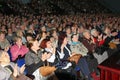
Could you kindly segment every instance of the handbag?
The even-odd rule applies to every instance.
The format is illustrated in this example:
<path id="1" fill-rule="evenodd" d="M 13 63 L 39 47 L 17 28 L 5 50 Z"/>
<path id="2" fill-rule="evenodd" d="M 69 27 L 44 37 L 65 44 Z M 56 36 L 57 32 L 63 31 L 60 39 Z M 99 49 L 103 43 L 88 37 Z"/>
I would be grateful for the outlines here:
<path id="1" fill-rule="evenodd" d="M 82 55 L 80 54 L 76 54 L 68 58 L 69 61 L 73 61 L 77 64 L 79 60 Z"/>
<path id="2" fill-rule="evenodd" d="M 49 66 L 49 62 L 46 67 L 45 65 L 41 67 L 40 66 L 39 72 L 40 70 L 41 75 L 45 77 L 50 75 L 51 74 L 56 70 L 55 66 Z"/>
<path id="3" fill-rule="evenodd" d="M 117 47 L 117 46 L 114 42 L 110 42 L 109 44 L 109 48 L 112 49 L 116 49 Z"/>

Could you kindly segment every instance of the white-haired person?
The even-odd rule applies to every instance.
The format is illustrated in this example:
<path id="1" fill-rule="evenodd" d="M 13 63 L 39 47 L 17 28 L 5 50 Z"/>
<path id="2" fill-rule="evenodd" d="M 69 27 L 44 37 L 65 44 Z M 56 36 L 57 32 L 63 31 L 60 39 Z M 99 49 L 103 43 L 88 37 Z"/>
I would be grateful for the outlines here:
<path id="1" fill-rule="evenodd" d="M 7 52 L 6 52 L 2 50 L 0 50 L 0 72 L 1 76 L 0 74 L 0 80 L 16 80 L 22 73 L 23 75 L 23 73 L 25 69 L 25 65 L 23 65 L 20 69 L 17 65 L 17 64 L 12 63 L 14 62 L 10 62 L 10 58 Z"/>

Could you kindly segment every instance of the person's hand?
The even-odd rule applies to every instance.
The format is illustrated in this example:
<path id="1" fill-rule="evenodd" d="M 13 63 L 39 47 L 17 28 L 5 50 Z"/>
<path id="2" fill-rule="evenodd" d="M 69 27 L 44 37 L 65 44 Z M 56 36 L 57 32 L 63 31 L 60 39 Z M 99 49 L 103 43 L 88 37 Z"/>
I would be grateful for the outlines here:
<path id="1" fill-rule="evenodd" d="M 37 40 L 39 37 L 39 35 L 37 35 L 36 38 Z"/>
<path id="2" fill-rule="evenodd" d="M 44 61 L 47 59 L 46 55 L 47 57 L 47 52 L 43 53 L 45 54 L 42 54 L 41 60 Z"/>
<path id="3" fill-rule="evenodd" d="M 73 56 L 77 53 L 74 52 L 70 55 Z"/>
<path id="4" fill-rule="evenodd" d="M 46 56 L 47 60 L 48 59 L 51 57 L 51 53 L 48 53 Z"/>
<path id="5" fill-rule="evenodd" d="M 91 37 L 92 43 L 96 44 L 95 43 L 95 41 L 92 35 Z"/>
<path id="6" fill-rule="evenodd" d="M 103 35 L 103 40 L 105 40 L 108 36 L 106 34 L 104 37 Z"/>
<path id="7" fill-rule="evenodd" d="M 5 47 L 4 51 L 6 51 L 6 53 L 9 49 L 9 46 L 8 46 L 6 47 Z"/>
<path id="8" fill-rule="evenodd" d="M 23 74 L 25 69 L 25 64 L 21 66 L 23 67 L 20 68 L 20 73 Z"/>
<path id="9" fill-rule="evenodd" d="M 13 76 L 16 77 L 17 77 L 18 73 L 18 67 L 16 63 L 15 66 L 13 70 Z"/>
<path id="10" fill-rule="evenodd" d="M 120 39 L 118 37 L 116 40 L 115 38 L 115 42 L 119 42 Z"/>

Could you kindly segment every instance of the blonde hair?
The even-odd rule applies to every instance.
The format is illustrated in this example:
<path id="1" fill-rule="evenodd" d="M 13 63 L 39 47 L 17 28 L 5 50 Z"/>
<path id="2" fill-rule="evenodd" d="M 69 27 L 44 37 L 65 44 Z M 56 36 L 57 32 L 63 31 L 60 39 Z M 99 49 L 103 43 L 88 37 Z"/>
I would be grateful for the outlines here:
<path id="1" fill-rule="evenodd" d="M 18 34 L 16 35 L 22 37 L 21 34 L 21 32 L 23 36 L 22 30 L 17 30 L 16 34 Z"/>
<path id="2" fill-rule="evenodd" d="M 19 38 L 20 39 L 23 39 L 19 36 L 15 36 L 17 37 L 14 37 L 14 42 L 17 42 Z"/>

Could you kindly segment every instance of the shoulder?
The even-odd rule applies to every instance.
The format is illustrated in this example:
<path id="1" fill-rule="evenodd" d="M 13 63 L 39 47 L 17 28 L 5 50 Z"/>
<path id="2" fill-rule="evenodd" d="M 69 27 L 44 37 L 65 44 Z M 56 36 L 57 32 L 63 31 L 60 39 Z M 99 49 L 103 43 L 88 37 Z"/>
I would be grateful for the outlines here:
<path id="1" fill-rule="evenodd" d="M 0 70 L 0 74 L 3 74 L 1 75 L 0 76 L 0 80 L 6 80 L 7 75 L 4 70 Z"/>
<path id="2" fill-rule="evenodd" d="M 31 50 L 30 50 L 26 53 L 25 58 L 34 57 L 35 55 L 35 53 Z"/>
<path id="3" fill-rule="evenodd" d="M 70 46 L 72 45 L 68 44 L 65 46 L 70 49 Z"/>
<path id="4" fill-rule="evenodd" d="M 7 74 L 4 68 L 3 69 L 1 65 L 0 67 L 0 74 L 3 74 L 1 75 L 0 76 L 0 80 L 6 80 L 7 77 L 9 78 L 10 75 Z M 8 75 L 9 76 L 7 76 L 7 75 Z"/>
<path id="5" fill-rule="evenodd" d="M 30 51 L 28 51 L 25 56 L 25 61 L 30 61 L 28 60 L 32 59 L 33 53 Z"/>
<path id="6" fill-rule="evenodd" d="M 70 44 L 65 45 L 68 47 L 70 47 Z"/>
<path id="7" fill-rule="evenodd" d="M 10 42 L 6 39 L 3 41 L 8 42 Z"/>
<path id="8" fill-rule="evenodd" d="M 34 53 L 30 51 L 29 50 L 25 56 L 29 56 L 33 54 Z"/>

